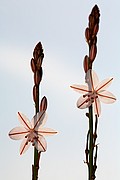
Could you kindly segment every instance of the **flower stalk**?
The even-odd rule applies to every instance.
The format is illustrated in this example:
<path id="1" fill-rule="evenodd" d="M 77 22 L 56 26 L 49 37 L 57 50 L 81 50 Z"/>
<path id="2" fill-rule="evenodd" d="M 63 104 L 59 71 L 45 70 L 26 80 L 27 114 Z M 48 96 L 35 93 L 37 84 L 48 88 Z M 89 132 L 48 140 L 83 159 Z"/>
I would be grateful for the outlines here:
<path id="1" fill-rule="evenodd" d="M 99 28 L 99 19 L 100 15 L 99 10 L 97 5 L 95 5 L 92 10 L 89 16 L 89 21 L 88 26 L 85 31 L 86 42 L 87 42 L 89 49 L 89 55 L 85 55 L 83 63 L 83 65 L 85 73 L 85 78 L 87 85 L 72 85 L 71 88 L 80 93 L 85 94 L 79 98 L 77 102 L 77 107 L 81 109 L 88 108 L 88 113 L 86 113 L 87 118 L 88 116 L 89 122 L 89 127 L 87 135 L 86 146 L 85 152 L 86 156 L 86 163 L 88 167 L 88 180 L 94 180 L 95 178 L 95 173 L 97 166 L 96 167 L 97 155 L 97 151 L 98 147 L 95 144 L 97 136 L 97 126 L 98 122 L 97 118 L 99 117 L 101 111 L 100 100 L 101 96 L 104 100 L 104 98 L 110 99 L 111 103 L 115 100 L 114 96 L 106 91 L 105 91 L 104 87 L 107 87 L 110 82 L 113 79 L 106 80 L 100 84 L 98 78 L 96 74 L 92 69 L 93 63 L 96 57 L 97 53 L 97 35 Z M 104 90 L 106 94 L 110 94 L 108 96 L 104 94 L 105 95 L 101 94 Z M 96 152 L 94 157 L 94 152 L 96 146 Z M 93 104 L 94 106 L 94 112 L 93 111 Z M 106 100 L 107 104 L 109 100 Z M 94 121 L 95 118 L 96 117 L 96 121 Z M 94 132 L 94 128 L 95 126 L 95 130 Z M 94 118 L 94 114 L 95 114 L 95 117 Z"/>
<path id="2" fill-rule="evenodd" d="M 44 56 L 43 51 L 42 44 L 39 42 L 36 46 L 33 52 L 33 58 L 31 60 L 31 68 L 34 74 L 34 80 L 33 95 L 33 99 L 35 103 L 35 113 L 36 115 L 39 111 L 39 88 L 42 77 L 42 63 Z M 38 151 L 35 146 L 34 149 L 34 165 L 32 165 L 32 180 L 37 180 L 38 178 L 39 163 L 40 159 L 41 152 L 38 152 Z"/>
<path id="3" fill-rule="evenodd" d="M 90 131 L 89 136 L 89 162 L 88 166 L 89 174 L 89 180 L 92 180 L 93 174 L 93 109 L 92 104 L 89 108 L 89 133 Z"/>
<path id="4" fill-rule="evenodd" d="M 89 16 L 89 22 L 88 26 L 87 31 L 89 31 L 89 38 L 86 37 L 89 48 L 89 52 L 88 65 L 88 70 L 93 68 L 92 67 L 93 61 L 94 61 L 97 53 L 97 34 L 99 27 L 99 17 L 100 15 L 99 10 L 97 5 L 95 5 L 92 10 L 90 15 Z M 89 152 L 88 157 L 89 155 L 88 172 L 88 180 L 94 180 L 95 178 L 95 174 L 96 168 L 94 168 L 94 165 L 96 165 L 97 157 L 96 155 L 95 158 L 95 163 L 94 160 L 94 151 L 95 143 L 96 139 L 94 139 L 93 130 L 94 119 L 93 116 L 93 105 L 91 104 L 92 105 L 88 108 L 89 110 L 89 142 Z M 96 124 L 96 130 L 97 128 L 97 122 Z M 88 86 L 90 90 L 89 83 L 88 85 Z M 96 152 L 97 154 L 97 150 L 96 148 Z M 85 33 L 86 35 L 86 30 Z M 97 119 L 97 116 L 96 117 Z M 96 131 L 95 132 L 96 134 Z M 97 139 L 97 136 L 96 137 Z"/>
<path id="5" fill-rule="evenodd" d="M 43 127 L 46 122 L 47 118 L 46 110 L 47 108 L 47 99 L 45 96 L 41 99 L 40 106 L 39 108 L 39 87 L 42 77 L 42 66 L 41 68 L 43 58 L 44 56 L 42 47 L 41 43 L 38 43 L 35 48 L 33 53 L 33 57 L 35 57 L 31 59 L 31 68 L 34 74 L 34 78 L 33 95 L 33 99 L 35 103 L 35 114 L 30 122 L 24 113 L 18 112 L 18 119 L 21 125 L 14 128 L 9 132 L 9 137 L 14 140 L 18 140 L 23 139 L 20 148 L 20 155 L 24 154 L 30 146 L 31 143 L 34 148 L 34 163 L 32 166 L 32 180 L 37 180 L 38 178 L 39 163 L 41 154 L 41 152 L 45 152 L 47 148 L 47 143 L 44 137 L 45 136 L 49 136 L 53 135 L 57 133 L 58 132 L 50 128 L 45 128 Z"/>

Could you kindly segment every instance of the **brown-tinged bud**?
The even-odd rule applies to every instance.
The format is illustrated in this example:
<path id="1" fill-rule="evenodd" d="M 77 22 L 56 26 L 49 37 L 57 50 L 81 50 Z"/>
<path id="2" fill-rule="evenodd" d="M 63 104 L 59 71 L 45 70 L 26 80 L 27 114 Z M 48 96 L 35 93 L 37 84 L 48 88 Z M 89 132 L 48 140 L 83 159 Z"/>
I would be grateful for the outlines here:
<path id="1" fill-rule="evenodd" d="M 94 15 L 93 17 L 90 13 L 89 18 L 89 27 L 91 31 L 94 27 L 95 25 L 95 20 Z"/>
<path id="2" fill-rule="evenodd" d="M 42 78 L 42 77 L 39 71 L 37 69 L 34 74 L 34 81 L 35 85 L 39 86 L 37 85 L 39 85 Z"/>
<path id="3" fill-rule="evenodd" d="M 39 71 L 42 64 L 43 57 L 40 56 L 37 60 L 37 63 L 36 66 Z"/>
<path id="4" fill-rule="evenodd" d="M 97 48 L 95 44 L 93 44 L 90 49 L 90 56 L 89 57 L 91 62 L 93 62 L 96 56 L 97 52 Z"/>
<path id="5" fill-rule="evenodd" d="M 95 24 L 93 31 L 93 35 L 96 35 L 98 32 L 99 28 L 99 24 Z"/>
<path id="6" fill-rule="evenodd" d="M 99 20 L 100 14 L 99 9 L 97 5 L 95 5 L 92 10 L 91 14 L 92 14 L 93 17 L 94 15 L 95 21 L 98 25 L 99 24 Z"/>
<path id="7" fill-rule="evenodd" d="M 88 26 L 85 31 L 85 33 L 86 41 L 89 42 L 90 38 L 90 32 Z"/>
<path id="8" fill-rule="evenodd" d="M 42 59 L 44 57 L 43 50 L 41 42 L 39 42 L 35 47 L 34 51 L 33 52 L 33 56 L 35 60 L 36 62 L 37 60 L 41 55 Z"/>
<path id="9" fill-rule="evenodd" d="M 99 9 L 97 5 L 95 5 L 92 10 L 90 15 L 89 16 L 89 27 L 92 32 L 93 35 L 93 31 L 96 24 L 99 24 L 99 20 L 100 14 Z M 95 31 L 96 31 L 96 30 L 95 29 Z M 97 34 L 97 33 L 96 32 L 96 34 Z"/>
<path id="10" fill-rule="evenodd" d="M 92 44 L 95 44 L 96 46 L 97 42 L 97 36 L 94 36 L 93 34 L 92 40 Z"/>
<path id="11" fill-rule="evenodd" d="M 37 92 L 37 88 L 34 84 L 33 91 L 33 98 L 34 102 L 36 102 Z"/>
<path id="12" fill-rule="evenodd" d="M 84 58 L 83 64 L 85 73 L 88 71 L 89 67 L 89 57 L 86 55 Z"/>
<path id="13" fill-rule="evenodd" d="M 47 107 L 47 98 L 44 96 L 41 101 L 40 106 L 40 111 L 46 111 Z"/>
<path id="14" fill-rule="evenodd" d="M 33 58 L 31 60 L 31 68 L 34 73 L 36 69 L 35 65 L 35 62 Z"/>

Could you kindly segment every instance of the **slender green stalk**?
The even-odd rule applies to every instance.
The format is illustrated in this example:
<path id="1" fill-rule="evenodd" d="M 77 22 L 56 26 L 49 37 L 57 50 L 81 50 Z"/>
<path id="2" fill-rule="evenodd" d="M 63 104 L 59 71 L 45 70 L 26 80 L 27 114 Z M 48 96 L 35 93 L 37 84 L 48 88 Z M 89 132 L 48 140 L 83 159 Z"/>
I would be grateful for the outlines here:
<path id="1" fill-rule="evenodd" d="M 98 149 L 97 145 L 95 145 L 96 140 L 97 136 L 97 126 L 98 120 L 96 114 L 95 117 L 95 121 L 94 123 L 93 114 L 94 116 L 93 110 L 93 106 L 91 105 L 88 109 L 89 112 L 85 115 L 89 118 L 89 128 L 87 136 L 86 148 L 85 152 L 86 156 L 86 162 L 88 166 L 88 180 L 94 180 L 95 178 L 95 173 L 97 166 L 96 167 L 97 153 L 97 149 Z M 84 70 L 86 74 L 88 70 L 93 68 L 92 67 L 93 63 L 96 57 L 97 51 L 97 35 L 99 28 L 99 20 L 100 14 L 99 9 L 97 5 L 96 5 L 93 7 L 88 19 L 89 19 L 88 26 L 85 30 L 85 35 L 86 39 L 89 49 L 89 55 L 87 55 L 85 56 L 83 66 L 84 64 Z M 94 156 L 94 150 L 96 146 L 96 150 L 95 157 Z M 92 129 L 95 122 L 95 130 Z M 93 130 L 94 131 L 94 135 L 93 132 Z M 89 139 L 88 137 L 89 135 Z M 88 85 L 89 87 L 89 84 Z"/>
<path id="2" fill-rule="evenodd" d="M 89 130 L 90 134 L 89 139 L 89 163 L 88 167 L 89 171 L 89 175 L 88 178 L 89 176 L 88 180 L 92 180 L 93 172 L 93 109 L 92 104 L 89 108 Z"/>
<path id="3" fill-rule="evenodd" d="M 37 180 L 38 178 L 39 163 L 40 156 L 40 152 L 38 152 L 38 151 L 34 146 L 34 160 L 33 173 L 33 180 Z M 36 102 L 35 107 L 36 115 L 38 111 L 39 113 L 39 85 L 36 90 Z"/>
<path id="4" fill-rule="evenodd" d="M 41 42 L 39 42 L 35 47 L 34 51 L 33 52 L 33 58 L 31 60 L 31 68 L 34 74 L 34 78 L 33 95 L 33 99 L 35 103 L 35 114 L 36 114 L 40 111 L 39 104 L 39 89 L 40 83 L 42 79 L 42 66 L 43 56 L 44 58 L 43 50 Z M 32 180 L 37 180 L 38 178 L 39 163 L 41 152 L 37 152 L 39 151 L 34 147 L 34 165 L 32 165 Z"/>

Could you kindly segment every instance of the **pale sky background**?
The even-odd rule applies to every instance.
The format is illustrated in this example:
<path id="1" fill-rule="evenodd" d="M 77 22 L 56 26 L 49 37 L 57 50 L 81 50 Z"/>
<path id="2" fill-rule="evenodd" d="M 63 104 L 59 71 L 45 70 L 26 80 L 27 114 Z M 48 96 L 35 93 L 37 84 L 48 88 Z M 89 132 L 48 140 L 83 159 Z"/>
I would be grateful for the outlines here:
<path id="1" fill-rule="evenodd" d="M 76 108 L 76 102 L 80 95 L 72 90 L 69 86 L 76 83 L 79 84 L 84 84 L 83 58 L 88 53 L 88 49 L 84 35 L 84 31 L 88 23 L 88 17 L 92 8 L 96 4 L 99 6 L 101 15 L 100 20 L 100 29 L 98 35 L 98 51 L 96 59 L 94 63 L 94 69 L 102 80 L 108 77 L 114 77 L 114 80 L 109 89 L 117 98 L 116 102 L 110 105 L 102 104 L 102 114 L 99 120 L 99 129 L 97 142 L 99 143 L 98 160 L 98 168 L 96 174 L 98 180 L 119 180 L 120 178 L 120 126 L 120 117 L 119 113 L 120 103 L 120 60 L 119 56 L 120 28 L 120 10 L 120 2 L 117 0 L 112 1 L 66 0 L 0 0 L 0 82 L 1 86 L 0 95 L 0 105 L 1 109 L 0 118 L 1 125 L 0 130 L 0 179 L 9 180 L 31 180 L 31 168 L 33 161 L 33 150 L 32 146 L 23 156 L 19 156 L 19 149 L 21 141 L 13 141 L 8 136 L 8 132 L 14 127 L 19 125 L 17 118 L 17 112 L 21 111 L 31 119 L 34 114 L 34 104 L 32 98 L 33 76 L 30 67 L 30 61 L 34 47 L 40 40 L 43 44 L 45 56 L 43 64 L 43 79 L 41 85 L 41 96 L 46 95 L 49 101 L 48 110 L 48 119 L 46 126 L 59 131 L 59 134 L 52 137 L 47 137 L 48 150 L 44 153 L 42 153 L 40 166 L 39 177 L 40 180 L 87 180 L 87 166 L 83 162 L 85 159 L 84 149 L 85 150 L 86 135 L 88 128 L 88 123 L 85 114 L 86 110 L 80 110 Z"/>

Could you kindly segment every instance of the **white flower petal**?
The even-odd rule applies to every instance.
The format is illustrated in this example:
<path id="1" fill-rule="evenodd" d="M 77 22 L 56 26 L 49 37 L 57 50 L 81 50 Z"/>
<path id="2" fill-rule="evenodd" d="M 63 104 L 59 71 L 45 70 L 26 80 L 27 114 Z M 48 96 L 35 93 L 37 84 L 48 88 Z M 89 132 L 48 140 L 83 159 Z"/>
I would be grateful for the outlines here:
<path id="1" fill-rule="evenodd" d="M 30 129 L 31 128 L 31 124 L 28 118 L 23 114 L 19 112 L 18 113 L 18 118 L 20 122 L 26 129 Z"/>
<path id="2" fill-rule="evenodd" d="M 99 92 L 106 90 L 111 84 L 113 79 L 114 78 L 108 78 L 106 79 L 105 79 L 99 83 L 97 87 L 96 86 L 96 91 Z"/>
<path id="3" fill-rule="evenodd" d="M 33 128 L 37 129 L 39 126 L 43 126 L 46 122 L 47 118 L 46 112 L 44 111 L 40 111 L 42 112 L 39 112 L 33 117 L 31 121 L 32 127 Z"/>
<path id="4" fill-rule="evenodd" d="M 40 137 L 36 140 L 35 141 L 35 145 L 36 149 L 40 152 L 42 152 L 46 151 L 47 147 L 47 144 L 45 138 L 42 136 L 38 136 Z"/>
<path id="5" fill-rule="evenodd" d="M 21 144 L 20 149 L 20 155 L 24 154 L 28 149 L 30 145 L 30 142 L 27 142 L 27 138 L 24 138 Z"/>
<path id="6" fill-rule="evenodd" d="M 58 132 L 50 128 L 42 128 L 40 127 L 37 132 L 39 132 L 37 133 L 44 136 L 48 136 L 53 135 L 57 133 Z"/>
<path id="7" fill-rule="evenodd" d="M 94 71 L 90 69 L 90 70 L 87 71 L 85 79 L 86 79 L 86 83 L 88 84 L 89 90 L 94 90 L 98 84 L 99 82 L 99 80 L 97 74 L 94 72 L 96 71 Z"/>
<path id="8" fill-rule="evenodd" d="M 81 109 L 84 109 L 90 106 L 92 103 L 87 96 L 85 97 L 81 96 L 78 100 L 77 103 L 77 107 Z"/>
<path id="9" fill-rule="evenodd" d="M 99 98 L 95 98 L 94 101 L 94 113 L 99 117 L 101 113 L 101 106 Z"/>
<path id="10" fill-rule="evenodd" d="M 10 138 L 16 140 L 22 139 L 22 138 L 26 136 L 28 132 L 24 127 L 16 127 L 12 129 L 9 133 Z"/>
<path id="11" fill-rule="evenodd" d="M 79 93 L 80 93 L 84 94 L 90 92 L 88 90 L 88 86 L 84 85 L 77 85 L 73 84 L 75 85 L 70 86 L 73 90 Z"/>
<path id="12" fill-rule="evenodd" d="M 107 104 L 114 103 L 116 100 L 115 96 L 110 92 L 108 91 L 102 91 L 104 92 L 100 92 L 99 95 L 98 93 L 100 101 L 102 101 L 102 102 Z"/>

